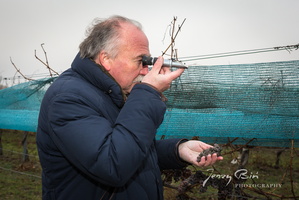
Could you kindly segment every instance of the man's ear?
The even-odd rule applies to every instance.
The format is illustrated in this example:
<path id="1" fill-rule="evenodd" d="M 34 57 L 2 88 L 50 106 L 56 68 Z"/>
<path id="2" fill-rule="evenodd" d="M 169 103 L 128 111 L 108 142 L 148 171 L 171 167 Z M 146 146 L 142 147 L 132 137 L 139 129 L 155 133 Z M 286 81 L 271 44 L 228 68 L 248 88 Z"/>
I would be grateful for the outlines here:
<path id="1" fill-rule="evenodd" d="M 108 71 L 111 69 L 111 65 L 110 61 L 111 61 L 109 56 L 108 53 L 104 52 L 106 51 L 101 51 L 98 55 L 95 60 L 96 63 L 102 66 Z"/>

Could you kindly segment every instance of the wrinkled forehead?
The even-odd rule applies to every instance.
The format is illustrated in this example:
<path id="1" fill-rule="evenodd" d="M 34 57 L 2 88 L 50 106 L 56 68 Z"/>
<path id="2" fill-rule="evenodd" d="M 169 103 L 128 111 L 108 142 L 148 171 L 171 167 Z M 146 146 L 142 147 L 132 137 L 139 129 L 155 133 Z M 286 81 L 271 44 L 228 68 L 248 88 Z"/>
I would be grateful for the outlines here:
<path id="1" fill-rule="evenodd" d="M 143 44 L 148 45 L 148 39 L 144 32 L 138 27 L 132 24 L 128 23 L 121 23 L 121 29 L 120 27 L 121 32 L 121 36 L 125 41 L 133 43 L 145 43 Z"/>
<path id="2" fill-rule="evenodd" d="M 121 28 L 121 37 L 123 41 L 122 40 L 122 45 L 124 45 L 125 49 L 129 51 L 133 51 L 141 55 L 148 55 L 149 53 L 149 42 L 147 37 L 143 31 L 134 25 L 130 24 L 123 24 Z"/>

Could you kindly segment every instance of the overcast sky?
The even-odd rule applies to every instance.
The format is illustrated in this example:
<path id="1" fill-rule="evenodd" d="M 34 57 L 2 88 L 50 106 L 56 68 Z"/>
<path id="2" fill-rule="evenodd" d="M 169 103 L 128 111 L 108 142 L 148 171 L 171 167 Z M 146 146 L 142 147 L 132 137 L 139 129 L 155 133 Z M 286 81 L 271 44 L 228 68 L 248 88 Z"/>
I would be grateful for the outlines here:
<path id="1" fill-rule="evenodd" d="M 34 57 L 34 50 L 37 50 L 37 55 L 44 60 L 44 55 L 40 45 L 43 43 L 48 55 L 49 63 L 54 70 L 61 72 L 68 68 L 78 51 L 78 46 L 85 36 L 85 30 L 95 17 L 104 18 L 114 15 L 122 15 L 137 20 L 142 24 L 150 42 L 150 50 L 152 55 L 157 56 L 169 45 L 169 37 L 162 41 L 167 27 L 176 15 L 178 25 L 186 18 L 185 23 L 176 40 L 176 45 L 179 57 L 195 55 L 202 55 L 234 51 L 255 49 L 297 44 L 299 43 L 299 19 L 298 12 L 299 4 L 298 0 L 185 0 L 153 0 L 149 1 L 135 0 L 128 0 L 124 1 L 118 0 L 39 0 L 0 0 L 0 22 L 1 26 L 0 49 L 0 77 L 13 77 L 16 71 L 10 62 L 10 56 L 19 69 L 25 74 L 30 76 L 47 72 L 46 68 Z M 228 57 L 220 59 L 200 60 L 195 63 L 199 65 L 230 64 L 299 60 L 299 50 L 290 52 L 285 51 L 256 54 L 245 56 Z"/>

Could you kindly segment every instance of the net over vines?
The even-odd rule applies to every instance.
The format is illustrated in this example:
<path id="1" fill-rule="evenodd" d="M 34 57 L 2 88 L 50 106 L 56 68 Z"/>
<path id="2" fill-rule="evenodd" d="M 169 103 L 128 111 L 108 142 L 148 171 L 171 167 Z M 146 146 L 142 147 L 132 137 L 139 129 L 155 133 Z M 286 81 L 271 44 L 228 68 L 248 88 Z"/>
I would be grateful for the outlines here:
<path id="1" fill-rule="evenodd" d="M 204 138 L 206 142 L 217 143 L 226 143 L 229 138 L 241 138 L 240 143 L 251 141 L 251 145 L 274 146 L 288 146 L 290 138 L 294 140 L 296 145 L 299 138 L 299 61 L 290 61 L 286 62 L 279 62 L 250 64 L 203 66 L 190 66 L 181 77 L 172 83 L 171 88 L 164 93 L 168 100 L 167 104 L 168 108 L 163 123 L 158 130 L 157 138 L 164 136 L 168 138 L 179 137 L 190 138 L 196 136 Z M 31 131 L 36 131 L 38 113 L 41 101 L 46 90 L 55 78 L 46 78 L 35 81 L 31 81 L 8 88 L 0 90 L 0 128 Z"/>
<path id="2" fill-rule="evenodd" d="M 247 142 L 253 138 L 256 139 L 250 143 L 254 145 L 271 146 L 289 146 L 289 139 L 299 139 L 299 61 L 289 61 L 287 62 L 280 62 L 249 64 L 231 65 L 203 66 L 190 66 L 179 79 L 174 82 L 169 90 L 164 94 L 168 99 L 167 105 L 169 109 L 165 116 L 165 120 L 159 130 L 159 134 L 168 137 L 175 137 L 198 136 L 212 143 L 226 143 L 228 138 L 234 138 L 239 137 L 244 139 L 237 141 L 242 143 Z"/>
<path id="3" fill-rule="evenodd" d="M 0 90 L 0 129 L 4 129 L 21 130 L 27 131 L 36 132 L 38 115 L 40 107 L 41 102 L 46 91 L 55 78 L 44 78 L 46 79 L 33 80 Z"/>

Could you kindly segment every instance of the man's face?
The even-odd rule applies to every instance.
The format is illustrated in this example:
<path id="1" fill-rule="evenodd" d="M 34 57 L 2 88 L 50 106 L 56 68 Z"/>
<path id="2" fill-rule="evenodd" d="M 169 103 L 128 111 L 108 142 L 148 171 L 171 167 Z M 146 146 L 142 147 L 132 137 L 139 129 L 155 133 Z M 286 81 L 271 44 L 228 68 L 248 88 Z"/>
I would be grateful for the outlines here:
<path id="1" fill-rule="evenodd" d="M 144 33 L 134 26 L 130 24 L 122 24 L 122 31 L 121 42 L 119 48 L 119 52 L 116 58 L 110 60 L 109 65 L 109 72 L 119 84 L 123 90 L 125 94 L 129 94 L 133 87 L 137 82 L 140 82 L 142 77 L 148 73 L 148 66 L 142 66 L 142 55 L 149 55 L 149 47 L 148 40 Z"/>

